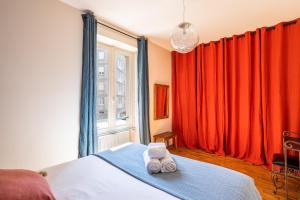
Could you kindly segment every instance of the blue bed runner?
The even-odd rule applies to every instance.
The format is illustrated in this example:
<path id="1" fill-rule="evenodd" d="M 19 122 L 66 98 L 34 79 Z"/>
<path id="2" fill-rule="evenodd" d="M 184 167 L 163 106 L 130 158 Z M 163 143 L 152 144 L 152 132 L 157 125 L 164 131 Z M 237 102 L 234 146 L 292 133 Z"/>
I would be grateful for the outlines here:
<path id="1" fill-rule="evenodd" d="M 154 187 L 172 195 L 180 199 L 189 200 L 260 200 L 261 198 L 255 186 L 253 179 L 241 173 L 225 168 L 211 164 L 190 159 L 178 156 L 172 155 L 177 165 L 177 171 L 173 173 L 162 173 L 150 175 L 145 168 L 143 158 L 143 152 L 148 148 L 144 145 L 136 144 L 132 144 L 115 151 L 108 150 L 95 155 L 128 174 Z"/>

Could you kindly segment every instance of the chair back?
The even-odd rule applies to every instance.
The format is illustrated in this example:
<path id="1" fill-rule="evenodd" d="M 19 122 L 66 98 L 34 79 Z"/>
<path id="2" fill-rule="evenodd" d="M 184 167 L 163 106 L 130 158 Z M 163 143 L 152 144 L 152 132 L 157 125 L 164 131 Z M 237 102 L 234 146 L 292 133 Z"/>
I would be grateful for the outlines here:
<path id="1" fill-rule="evenodd" d="M 285 161 L 287 161 L 289 158 L 291 156 L 297 159 L 299 163 L 299 171 L 300 169 L 300 133 L 298 132 L 288 131 L 284 131 L 283 134 L 283 149 Z"/>

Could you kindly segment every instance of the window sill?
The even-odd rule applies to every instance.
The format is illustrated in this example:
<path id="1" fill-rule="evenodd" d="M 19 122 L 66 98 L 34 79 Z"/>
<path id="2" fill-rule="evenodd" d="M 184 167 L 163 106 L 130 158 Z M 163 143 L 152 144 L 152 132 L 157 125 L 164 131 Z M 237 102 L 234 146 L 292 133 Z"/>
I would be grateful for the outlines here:
<path id="1" fill-rule="evenodd" d="M 111 129 L 99 129 L 97 130 L 98 132 L 97 134 L 99 138 L 101 136 L 111 135 L 119 133 L 128 131 L 129 132 L 130 130 L 134 130 L 136 128 L 134 127 L 130 127 L 126 126 L 124 127 L 118 127 Z"/>

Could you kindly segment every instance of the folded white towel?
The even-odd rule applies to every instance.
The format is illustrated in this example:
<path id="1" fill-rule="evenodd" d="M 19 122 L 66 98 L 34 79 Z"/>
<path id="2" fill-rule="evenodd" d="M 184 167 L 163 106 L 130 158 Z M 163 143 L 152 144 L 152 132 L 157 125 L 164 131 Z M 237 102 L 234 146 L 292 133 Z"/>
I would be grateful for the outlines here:
<path id="1" fill-rule="evenodd" d="M 160 159 L 162 167 L 161 168 L 161 172 L 165 173 L 168 172 L 175 172 L 177 168 L 176 163 L 169 152 L 170 151 L 167 151 L 167 155 L 164 158 Z"/>
<path id="2" fill-rule="evenodd" d="M 167 152 L 166 146 L 165 143 L 150 143 L 148 146 L 148 153 L 150 158 L 155 158 L 159 159 L 165 157 Z"/>
<path id="3" fill-rule="evenodd" d="M 148 150 L 146 150 L 145 152 L 144 150 L 143 156 L 145 164 L 146 170 L 147 168 L 148 173 L 152 174 L 155 173 L 159 173 L 161 171 L 161 167 L 162 167 L 161 163 L 159 159 L 152 159 L 149 157 Z"/>

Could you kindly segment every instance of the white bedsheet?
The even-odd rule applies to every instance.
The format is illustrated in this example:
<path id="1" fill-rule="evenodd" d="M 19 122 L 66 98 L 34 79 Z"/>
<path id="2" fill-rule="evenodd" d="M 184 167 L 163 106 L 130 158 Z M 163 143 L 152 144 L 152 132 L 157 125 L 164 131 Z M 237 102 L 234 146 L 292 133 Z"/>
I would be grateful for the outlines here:
<path id="1" fill-rule="evenodd" d="M 145 183 L 138 180 L 95 156 L 88 156 L 83 158 L 49 168 L 45 169 L 48 174 L 46 177 L 54 195 L 59 200 L 155 200 L 153 199 L 162 200 L 173 200 L 178 199 Z"/>

